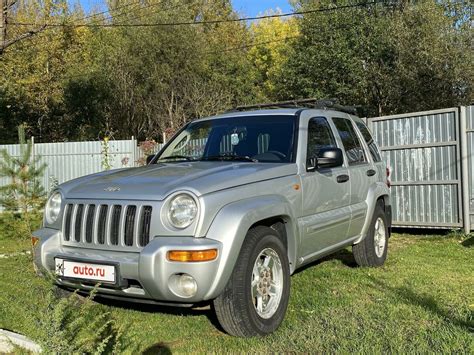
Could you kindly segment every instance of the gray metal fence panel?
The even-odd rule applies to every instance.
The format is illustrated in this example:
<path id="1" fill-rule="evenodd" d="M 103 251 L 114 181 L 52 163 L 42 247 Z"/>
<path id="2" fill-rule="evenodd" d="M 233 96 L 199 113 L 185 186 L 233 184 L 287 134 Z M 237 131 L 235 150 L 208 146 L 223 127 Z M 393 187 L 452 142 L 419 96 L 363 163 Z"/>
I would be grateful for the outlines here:
<path id="1" fill-rule="evenodd" d="M 469 184 L 468 182 L 469 191 L 468 195 L 469 201 L 469 213 L 470 217 L 471 225 L 474 225 L 474 106 L 469 106 L 465 108 L 466 130 L 466 135 L 468 158 L 468 174 Z"/>
<path id="2" fill-rule="evenodd" d="M 59 184 L 72 179 L 104 170 L 103 159 L 103 143 L 99 141 L 94 141 L 90 142 L 72 142 L 50 143 L 35 143 L 33 148 L 34 156 L 40 156 L 40 163 L 47 163 L 47 168 L 41 182 L 44 188 L 48 191 L 57 183 Z M 108 146 L 109 160 L 110 168 L 113 169 L 136 166 L 136 162 L 140 157 L 140 151 L 137 147 L 137 143 L 135 139 L 125 140 L 109 141 Z M 20 156 L 20 145 L 0 145 L 0 150 L 4 149 L 11 155 L 15 157 Z M 7 178 L 0 178 L 0 186 L 10 183 Z"/>
<path id="3" fill-rule="evenodd" d="M 448 109 L 372 118 L 368 118 L 368 123 L 387 163 L 391 170 L 393 221 L 394 226 L 413 227 L 427 227 L 450 228 L 462 226 L 462 212 L 460 150 L 459 111 L 457 107 Z"/>

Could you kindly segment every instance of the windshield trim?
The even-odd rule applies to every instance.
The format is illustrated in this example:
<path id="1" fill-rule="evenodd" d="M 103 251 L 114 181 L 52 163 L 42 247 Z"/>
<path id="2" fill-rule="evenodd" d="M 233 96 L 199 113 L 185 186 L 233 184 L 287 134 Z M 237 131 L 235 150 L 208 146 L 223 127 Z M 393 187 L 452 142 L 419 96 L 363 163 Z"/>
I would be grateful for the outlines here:
<path id="1" fill-rule="evenodd" d="M 148 165 L 156 164 L 156 163 L 159 158 L 163 153 L 165 150 L 176 137 L 189 126 L 191 122 L 188 122 L 179 129 L 163 146 L 155 155 Z"/>

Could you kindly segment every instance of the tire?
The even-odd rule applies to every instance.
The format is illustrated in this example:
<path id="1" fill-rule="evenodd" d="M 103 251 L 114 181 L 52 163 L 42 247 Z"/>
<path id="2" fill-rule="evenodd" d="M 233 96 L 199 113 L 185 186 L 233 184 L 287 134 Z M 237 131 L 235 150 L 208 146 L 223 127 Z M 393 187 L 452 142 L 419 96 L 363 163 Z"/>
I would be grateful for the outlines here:
<path id="1" fill-rule="evenodd" d="M 276 330 L 284 319 L 289 300 L 290 288 L 290 273 L 287 252 L 281 239 L 276 230 L 262 226 L 258 226 L 248 231 L 232 274 L 224 290 L 213 302 L 216 315 L 221 326 L 229 335 L 244 337 L 261 336 L 271 333 Z"/>
<path id="2" fill-rule="evenodd" d="M 382 203 L 377 203 L 367 235 L 360 243 L 352 246 L 353 255 L 357 264 L 364 267 L 378 267 L 383 265 L 387 257 L 389 234 L 387 218 Z"/>

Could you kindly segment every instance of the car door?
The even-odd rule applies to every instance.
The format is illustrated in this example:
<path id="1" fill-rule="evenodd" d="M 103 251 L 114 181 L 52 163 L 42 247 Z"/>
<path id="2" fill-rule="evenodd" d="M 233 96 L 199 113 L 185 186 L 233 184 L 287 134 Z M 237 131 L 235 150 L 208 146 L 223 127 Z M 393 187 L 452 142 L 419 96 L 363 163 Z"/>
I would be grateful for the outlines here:
<path id="1" fill-rule="evenodd" d="M 309 259 L 313 256 L 333 247 L 346 240 L 350 219 L 350 185 L 347 181 L 343 181 L 348 174 L 347 168 L 343 166 L 331 168 L 318 169 L 314 171 L 308 171 L 310 164 L 310 158 L 316 156 L 321 148 L 332 147 L 337 147 L 334 131 L 326 117 L 315 117 L 308 120 L 307 129 L 306 170 L 301 173 L 303 204 L 303 211 L 302 226 L 303 230 L 302 247 L 304 259 Z"/>
<path id="2" fill-rule="evenodd" d="M 340 138 L 344 147 L 345 154 L 348 162 L 348 168 L 350 188 L 350 205 L 352 217 L 348 233 L 349 238 L 360 234 L 364 223 L 368 207 L 366 201 L 371 180 L 376 172 L 372 164 L 369 160 L 351 119 L 342 115 L 341 116 L 332 118 L 333 122 L 337 129 Z"/>

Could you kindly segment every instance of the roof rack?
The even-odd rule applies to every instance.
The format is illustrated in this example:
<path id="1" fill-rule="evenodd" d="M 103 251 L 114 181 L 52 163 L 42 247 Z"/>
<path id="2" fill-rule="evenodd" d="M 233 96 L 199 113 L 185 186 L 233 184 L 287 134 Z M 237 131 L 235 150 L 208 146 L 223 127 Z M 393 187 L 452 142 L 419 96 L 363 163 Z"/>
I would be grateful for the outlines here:
<path id="1" fill-rule="evenodd" d="M 301 107 L 319 109 L 331 109 L 355 115 L 357 114 L 357 106 L 346 106 L 338 104 L 337 99 L 316 99 L 307 99 L 293 100 L 283 101 L 271 103 L 266 103 L 250 105 L 239 106 L 227 112 L 244 111 L 258 109 L 281 108 L 297 108 Z"/>

